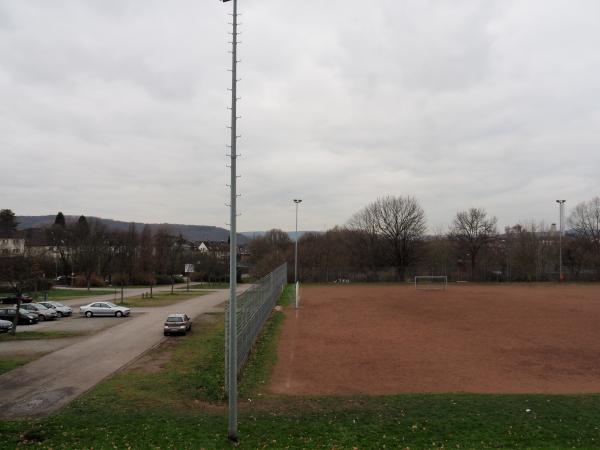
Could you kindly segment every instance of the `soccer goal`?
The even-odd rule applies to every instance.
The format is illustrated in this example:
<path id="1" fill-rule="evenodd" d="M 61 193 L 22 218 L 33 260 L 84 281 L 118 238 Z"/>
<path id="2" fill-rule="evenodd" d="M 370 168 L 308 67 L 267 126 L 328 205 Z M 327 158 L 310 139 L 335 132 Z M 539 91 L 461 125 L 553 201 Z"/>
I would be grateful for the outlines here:
<path id="1" fill-rule="evenodd" d="M 414 279 L 415 289 L 422 290 L 445 290 L 447 287 L 447 276 L 415 276 Z"/>

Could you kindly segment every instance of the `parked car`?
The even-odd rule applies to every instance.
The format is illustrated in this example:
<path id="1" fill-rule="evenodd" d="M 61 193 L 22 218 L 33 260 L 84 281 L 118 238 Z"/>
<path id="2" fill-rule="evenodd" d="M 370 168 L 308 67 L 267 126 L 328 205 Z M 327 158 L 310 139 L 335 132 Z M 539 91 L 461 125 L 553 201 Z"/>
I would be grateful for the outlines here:
<path id="1" fill-rule="evenodd" d="M 41 304 L 35 303 L 27 303 L 21 305 L 21 308 L 28 311 L 33 313 L 37 313 L 40 321 L 53 320 L 58 319 L 58 314 L 56 310 L 47 308 Z"/>
<path id="2" fill-rule="evenodd" d="M 30 312 L 21 308 L 19 311 L 19 319 L 18 324 L 21 325 L 35 324 L 39 321 L 37 313 Z M 16 313 L 16 307 L 8 307 L 6 308 L 0 308 L 0 319 L 9 321 L 13 323 Z"/>
<path id="3" fill-rule="evenodd" d="M 172 314 L 168 316 L 164 324 L 164 335 L 166 336 L 174 333 L 181 334 L 185 335 L 187 331 L 191 330 L 192 326 L 192 322 L 190 318 L 185 314 L 178 313 L 180 314 Z"/>
<path id="4" fill-rule="evenodd" d="M 54 283 L 57 285 L 65 285 L 67 286 L 71 284 L 71 277 L 64 275 L 62 275 L 55 278 L 54 279 Z"/>
<path id="5" fill-rule="evenodd" d="M 14 295 L 4 297 L 0 298 L 0 304 L 8 304 L 12 305 L 17 304 L 19 299 Z M 29 296 L 25 295 L 22 295 L 20 300 L 22 304 L 26 303 L 30 303 L 34 300 Z"/>
<path id="6" fill-rule="evenodd" d="M 5 320 L 0 320 L 0 333 L 5 333 L 11 331 L 13 327 L 13 323 L 9 321 Z"/>
<path id="7" fill-rule="evenodd" d="M 42 301 L 38 303 L 50 309 L 54 309 L 57 313 L 59 317 L 70 316 L 72 315 L 72 308 L 55 301 Z"/>
<path id="8" fill-rule="evenodd" d="M 80 315 L 84 315 L 89 318 L 95 316 L 113 316 L 117 317 L 128 316 L 130 313 L 130 309 L 126 307 L 116 305 L 110 302 L 95 302 L 84 306 L 81 306 L 79 311 Z"/>

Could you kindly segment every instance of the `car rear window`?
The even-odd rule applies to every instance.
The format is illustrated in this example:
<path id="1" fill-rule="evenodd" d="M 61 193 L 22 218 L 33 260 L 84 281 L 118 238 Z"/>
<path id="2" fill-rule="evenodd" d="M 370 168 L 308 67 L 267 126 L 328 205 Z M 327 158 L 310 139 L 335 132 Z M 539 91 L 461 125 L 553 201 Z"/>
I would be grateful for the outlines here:
<path id="1" fill-rule="evenodd" d="M 184 321 L 182 317 L 175 316 L 173 317 L 169 317 L 167 318 L 167 322 L 182 322 Z"/>

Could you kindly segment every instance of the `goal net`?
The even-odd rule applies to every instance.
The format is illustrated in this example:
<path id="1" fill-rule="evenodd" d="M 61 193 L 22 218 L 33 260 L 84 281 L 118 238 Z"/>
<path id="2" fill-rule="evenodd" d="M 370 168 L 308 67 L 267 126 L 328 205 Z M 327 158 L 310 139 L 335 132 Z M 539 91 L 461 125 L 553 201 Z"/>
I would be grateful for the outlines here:
<path id="1" fill-rule="evenodd" d="M 415 289 L 422 290 L 445 290 L 447 287 L 447 276 L 415 276 L 414 279 Z"/>

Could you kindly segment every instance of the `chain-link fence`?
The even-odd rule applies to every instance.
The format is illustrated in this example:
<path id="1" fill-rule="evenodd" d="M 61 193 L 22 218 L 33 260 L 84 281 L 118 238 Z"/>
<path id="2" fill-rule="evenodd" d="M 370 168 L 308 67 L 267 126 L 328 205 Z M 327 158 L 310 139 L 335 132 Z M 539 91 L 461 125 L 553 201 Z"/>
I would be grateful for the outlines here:
<path id="1" fill-rule="evenodd" d="M 269 317 L 279 298 L 287 282 L 287 264 L 283 264 L 272 272 L 258 281 L 250 288 L 243 293 L 237 296 L 237 366 L 239 372 L 245 363 L 251 351 L 253 345 L 263 326 Z M 228 374 L 228 338 L 229 334 L 228 327 L 228 307 L 227 303 L 225 314 L 225 374 Z"/>

